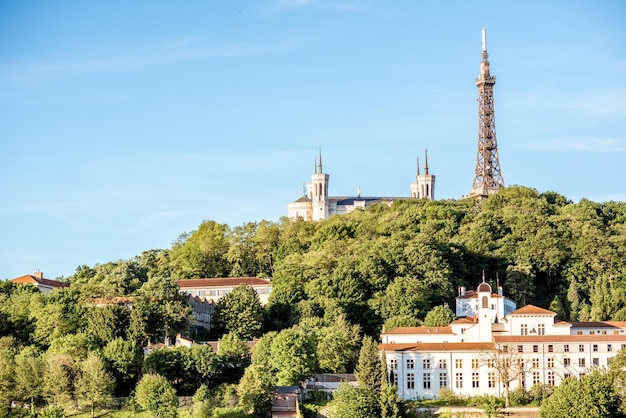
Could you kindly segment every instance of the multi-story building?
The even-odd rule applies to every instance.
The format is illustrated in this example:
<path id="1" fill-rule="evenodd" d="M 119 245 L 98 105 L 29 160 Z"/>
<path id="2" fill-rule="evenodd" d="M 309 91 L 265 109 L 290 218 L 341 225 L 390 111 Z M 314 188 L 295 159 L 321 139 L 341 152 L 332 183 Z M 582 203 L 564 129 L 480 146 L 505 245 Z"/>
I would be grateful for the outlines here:
<path id="1" fill-rule="evenodd" d="M 192 309 L 192 317 L 190 333 L 193 335 L 200 329 L 210 330 L 213 325 L 213 314 L 217 302 L 236 287 L 243 284 L 250 286 L 255 290 L 259 297 L 259 301 L 263 306 L 267 304 L 270 295 L 272 291 L 272 286 L 270 280 L 261 278 L 251 277 L 243 278 L 219 278 L 197 279 L 181 280 L 177 281 L 181 293 L 188 295 L 188 299 Z"/>
<path id="2" fill-rule="evenodd" d="M 459 318 L 446 327 L 414 327 L 397 328 L 382 334 L 381 350 L 385 352 L 387 365 L 393 380 L 398 385 L 398 394 L 405 399 L 436 399 L 441 388 L 448 388 L 460 395 L 473 396 L 488 394 L 502 396 L 506 385 L 512 390 L 518 387 L 529 389 L 535 384 L 558 385 L 567 376 L 581 376 L 594 367 L 607 367 L 611 358 L 626 347 L 626 322 L 570 322 L 557 320 L 554 312 L 531 305 L 527 305 L 498 318 L 498 300 L 503 296 L 493 293 L 490 285 L 483 281 L 474 293 L 479 304 L 473 316 Z"/>

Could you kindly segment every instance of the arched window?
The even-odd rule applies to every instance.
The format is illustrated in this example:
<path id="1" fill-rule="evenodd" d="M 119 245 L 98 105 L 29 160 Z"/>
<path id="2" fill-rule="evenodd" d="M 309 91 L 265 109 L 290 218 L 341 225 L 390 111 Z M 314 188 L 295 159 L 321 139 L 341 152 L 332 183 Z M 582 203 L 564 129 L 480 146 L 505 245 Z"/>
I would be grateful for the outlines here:
<path id="1" fill-rule="evenodd" d="M 488 299 L 488 297 L 487 296 L 483 296 L 482 299 L 482 308 L 489 308 Z"/>
<path id="2" fill-rule="evenodd" d="M 430 195 L 429 189 L 429 185 L 427 183 L 426 188 L 426 190 L 425 197 L 429 197 Z"/>

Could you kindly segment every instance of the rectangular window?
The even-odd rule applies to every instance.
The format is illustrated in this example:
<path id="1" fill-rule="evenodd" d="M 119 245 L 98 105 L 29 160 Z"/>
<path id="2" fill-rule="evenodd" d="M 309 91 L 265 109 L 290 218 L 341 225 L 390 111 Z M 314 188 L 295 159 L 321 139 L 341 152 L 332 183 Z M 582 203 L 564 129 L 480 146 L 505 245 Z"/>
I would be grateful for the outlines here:
<path id="1" fill-rule="evenodd" d="M 518 352 L 521 353 L 523 352 L 523 345 L 518 345 Z"/>
<path id="2" fill-rule="evenodd" d="M 553 386 L 555 385 L 555 373 L 552 371 L 548 371 L 547 376 L 547 381 L 548 385 Z"/>
<path id="3" fill-rule="evenodd" d="M 548 347 L 548 352 L 554 352 L 554 346 L 551 344 L 549 344 Z"/>
<path id="4" fill-rule="evenodd" d="M 570 364 L 570 360 L 569 358 L 565 358 L 564 357 L 563 362 L 564 367 L 569 367 L 571 363 Z"/>
<path id="5" fill-rule="evenodd" d="M 533 345 L 533 352 L 535 353 L 539 352 L 538 347 L 538 345 Z"/>
<path id="6" fill-rule="evenodd" d="M 540 383 L 540 373 L 538 372 L 533 372 L 533 385 Z"/>
<path id="7" fill-rule="evenodd" d="M 479 360 L 477 359 L 472 359 L 471 365 L 472 363 L 472 369 L 475 369 L 479 368 Z"/>
<path id="8" fill-rule="evenodd" d="M 595 331 L 591 331 L 590 330 L 589 335 L 595 335 Z"/>
<path id="9" fill-rule="evenodd" d="M 407 389 L 414 389 L 415 382 L 414 373 L 407 373 L 407 381 L 406 379 L 407 385 Z"/>
<path id="10" fill-rule="evenodd" d="M 463 374 L 461 373 L 456 373 L 455 378 L 455 387 L 458 388 L 463 388 Z"/>
<path id="11" fill-rule="evenodd" d="M 496 377 L 495 372 L 489 372 L 488 375 L 488 386 L 489 388 L 493 388 L 496 387 Z"/>
<path id="12" fill-rule="evenodd" d="M 577 335 L 583 335 L 583 332 L 581 331 L 577 331 Z"/>
<path id="13" fill-rule="evenodd" d="M 475 372 L 473 372 L 472 375 L 472 387 L 474 388 L 478 388 L 479 386 L 479 373 Z"/>
<path id="14" fill-rule="evenodd" d="M 584 352 L 585 350 L 584 351 L 584 346 L 583 344 L 579 344 L 579 352 Z"/>
<path id="15" fill-rule="evenodd" d="M 564 379 L 571 377 L 571 374 L 569 373 L 564 373 Z"/>
<path id="16" fill-rule="evenodd" d="M 569 352 L 569 344 L 564 344 L 564 348 L 563 346 L 564 352 Z"/>
<path id="17" fill-rule="evenodd" d="M 593 358 L 592 361 L 592 366 L 595 367 L 600 367 L 600 362 L 599 358 Z"/>
<path id="18" fill-rule="evenodd" d="M 522 335 L 527 335 L 528 333 L 528 325 L 526 324 L 521 324 L 520 333 Z"/>
<path id="19" fill-rule="evenodd" d="M 444 359 L 440 359 L 439 362 L 439 368 L 444 369 L 448 368 L 447 367 L 447 361 Z"/>
<path id="20" fill-rule="evenodd" d="M 392 383 L 397 386 L 398 384 L 398 374 L 392 372 L 393 380 L 393 382 Z"/>
<path id="21" fill-rule="evenodd" d="M 538 335 L 545 335 L 545 324 L 539 324 L 538 327 Z"/>
<path id="22" fill-rule="evenodd" d="M 611 344 L 607 344 L 607 352 L 612 352 L 612 346 Z"/>
<path id="23" fill-rule="evenodd" d="M 430 365 L 431 363 L 430 359 L 423 359 L 423 369 L 430 369 Z"/>
<path id="24" fill-rule="evenodd" d="M 397 370 L 398 366 L 398 362 L 397 359 L 391 359 L 390 362 L 390 369 L 393 370 Z"/>
<path id="25" fill-rule="evenodd" d="M 538 368 L 539 366 L 539 358 L 533 358 L 532 361 L 532 367 L 534 368 Z"/>
<path id="26" fill-rule="evenodd" d="M 585 367 L 585 358 L 579 358 L 579 362 L 578 363 L 579 367 Z"/>
<path id="27" fill-rule="evenodd" d="M 548 358 L 547 361 L 547 367 L 552 368 L 554 367 L 554 358 Z"/>
<path id="28" fill-rule="evenodd" d="M 439 384 L 440 388 L 443 388 L 448 386 L 447 375 L 447 373 L 445 372 L 440 372 L 439 375 Z"/>
<path id="29" fill-rule="evenodd" d="M 414 359 L 407 359 L 406 364 L 406 368 L 409 369 L 414 369 Z"/>
<path id="30" fill-rule="evenodd" d="M 593 344 L 592 348 L 593 352 L 598 352 L 598 344 Z"/>
<path id="31" fill-rule="evenodd" d="M 455 362 L 455 367 L 458 369 L 463 368 L 463 363 L 462 359 L 456 359 Z"/>
<path id="32" fill-rule="evenodd" d="M 424 389 L 430 389 L 431 387 L 431 374 L 429 373 L 424 373 L 423 376 L 423 385 Z"/>

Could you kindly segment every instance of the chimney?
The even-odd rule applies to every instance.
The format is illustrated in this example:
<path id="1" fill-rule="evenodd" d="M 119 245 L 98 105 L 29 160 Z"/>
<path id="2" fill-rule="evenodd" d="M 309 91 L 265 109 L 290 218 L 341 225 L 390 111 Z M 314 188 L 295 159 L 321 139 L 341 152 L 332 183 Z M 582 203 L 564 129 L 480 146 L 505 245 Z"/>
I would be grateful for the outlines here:
<path id="1" fill-rule="evenodd" d="M 35 277 L 39 279 L 43 279 L 43 273 L 41 271 L 37 270 L 36 269 L 34 273 L 34 277 Z"/>
<path id="2" fill-rule="evenodd" d="M 503 288 L 502 286 L 498 286 L 498 295 L 503 296 Z"/>
<path id="3" fill-rule="evenodd" d="M 460 287 L 461 291 L 460 289 L 460 294 L 461 296 L 465 296 L 466 290 L 465 286 L 462 286 Z"/>

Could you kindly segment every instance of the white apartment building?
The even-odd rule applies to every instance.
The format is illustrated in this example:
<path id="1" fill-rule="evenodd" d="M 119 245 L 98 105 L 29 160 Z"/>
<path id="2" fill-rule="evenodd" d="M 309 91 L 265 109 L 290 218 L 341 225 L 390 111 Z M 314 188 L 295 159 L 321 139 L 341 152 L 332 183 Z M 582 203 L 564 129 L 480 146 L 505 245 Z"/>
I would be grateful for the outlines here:
<path id="1" fill-rule="evenodd" d="M 462 396 L 477 396 L 485 394 L 504 396 L 504 384 L 501 371 L 505 367 L 511 376 L 510 391 L 520 386 L 529 389 L 535 384 L 558 385 L 565 377 L 582 375 L 595 367 L 607 367 L 610 359 L 626 346 L 626 322 L 570 322 L 555 320 L 556 313 L 532 305 L 528 305 L 499 317 L 499 305 L 504 309 L 505 301 L 500 292 L 493 295 L 490 285 L 483 281 L 471 295 L 477 302 L 472 316 L 461 317 L 447 327 L 407 327 L 394 329 L 382 334 L 382 342 L 379 347 L 385 351 L 387 366 L 398 389 L 398 394 L 404 399 L 435 399 L 441 388 L 448 388 Z M 461 294 L 457 299 L 457 312 L 460 304 L 467 294 Z"/>

